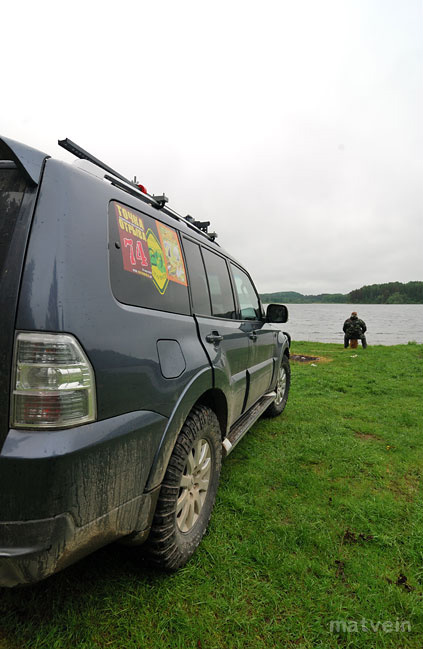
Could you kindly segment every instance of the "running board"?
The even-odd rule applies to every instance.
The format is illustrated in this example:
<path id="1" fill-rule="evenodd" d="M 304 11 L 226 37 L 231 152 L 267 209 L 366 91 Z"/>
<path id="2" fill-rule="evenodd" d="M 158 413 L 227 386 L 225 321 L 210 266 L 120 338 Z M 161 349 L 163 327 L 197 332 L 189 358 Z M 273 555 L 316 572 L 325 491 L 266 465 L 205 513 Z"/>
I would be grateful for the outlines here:
<path id="1" fill-rule="evenodd" d="M 269 392 L 262 397 L 250 410 L 241 417 L 231 429 L 228 436 L 222 441 L 223 449 L 223 458 L 228 455 L 257 420 L 274 400 L 276 396 L 276 392 Z"/>

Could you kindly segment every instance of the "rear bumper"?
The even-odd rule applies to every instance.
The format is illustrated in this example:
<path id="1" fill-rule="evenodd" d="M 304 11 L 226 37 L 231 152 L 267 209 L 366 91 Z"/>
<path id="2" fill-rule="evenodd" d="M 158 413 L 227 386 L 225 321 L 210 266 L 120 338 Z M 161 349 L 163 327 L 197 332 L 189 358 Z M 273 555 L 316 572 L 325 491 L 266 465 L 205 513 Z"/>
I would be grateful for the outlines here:
<path id="1" fill-rule="evenodd" d="M 22 522 L 0 522 L 0 586 L 7 587 L 35 583 L 57 572 L 106 544 L 134 532 L 135 521 L 137 529 L 137 543 L 148 536 L 160 488 L 157 489 L 119 507 L 103 516 L 80 527 L 76 526 L 71 514 L 64 514 L 51 518 Z"/>
<path id="2" fill-rule="evenodd" d="M 69 515 L 63 515 L 49 519 L 20 522 L 0 522 L 0 582 L 1 586 L 13 586 L 33 582 L 43 578 L 44 574 L 48 575 L 48 566 L 50 562 L 49 555 L 53 554 L 57 556 L 60 552 L 60 546 L 64 547 L 66 543 L 72 536 L 74 532 L 74 523 Z"/>
<path id="3" fill-rule="evenodd" d="M 96 549 L 112 541 L 137 532 L 137 540 L 147 535 L 160 488 L 144 493 L 146 482 L 168 419 L 155 413 L 143 411 L 123 415 L 77 428 L 59 431 L 10 431 L 0 455 L 0 586 L 11 586 L 36 582 L 58 571 Z"/>

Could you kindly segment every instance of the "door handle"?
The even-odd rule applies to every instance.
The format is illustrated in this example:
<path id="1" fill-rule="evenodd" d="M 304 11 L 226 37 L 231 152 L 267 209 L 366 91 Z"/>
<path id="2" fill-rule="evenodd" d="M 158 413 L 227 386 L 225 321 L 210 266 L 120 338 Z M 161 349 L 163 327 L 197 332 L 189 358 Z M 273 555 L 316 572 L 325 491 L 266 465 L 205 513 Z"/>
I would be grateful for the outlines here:
<path id="1" fill-rule="evenodd" d="M 249 334 L 249 338 L 253 341 L 256 341 L 258 336 L 257 335 L 255 331 L 253 331 Z"/>
<path id="2" fill-rule="evenodd" d="M 224 340 L 222 335 L 221 335 L 216 331 L 212 331 L 210 334 L 206 335 L 206 341 L 210 343 L 217 344 Z"/>

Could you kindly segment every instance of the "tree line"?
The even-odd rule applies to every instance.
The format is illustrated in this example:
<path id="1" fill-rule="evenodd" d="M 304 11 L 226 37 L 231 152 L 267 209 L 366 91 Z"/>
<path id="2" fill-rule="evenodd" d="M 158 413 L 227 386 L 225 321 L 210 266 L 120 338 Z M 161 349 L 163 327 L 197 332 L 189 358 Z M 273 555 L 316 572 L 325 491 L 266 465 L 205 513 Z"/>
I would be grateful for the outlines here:
<path id="1" fill-rule="evenodd" d="M 393 282 L 382 284 L 375 284 L 367 286 L 351 291 L 348 295 L 350 302 L 366 304 L 419 304 L 423 303 L 423 282 L 419 281 L 412 281 L 407 283 Z"/>
<path id="2" fill-rule="evenodd" d="M 346 294 L 337 293 L 333 294 L 326 293 L 315 295 L 304 295 L 300 293 L 291 291 L 284 291 L 269 293 L 264 293 L 259 295 L 264 303 L 276 302 L 283 303 L 344 303 L 367 304 L 423 304 L 423 281 L 411 281 L 407 283 L 395 282 L 367 285 Z"/>

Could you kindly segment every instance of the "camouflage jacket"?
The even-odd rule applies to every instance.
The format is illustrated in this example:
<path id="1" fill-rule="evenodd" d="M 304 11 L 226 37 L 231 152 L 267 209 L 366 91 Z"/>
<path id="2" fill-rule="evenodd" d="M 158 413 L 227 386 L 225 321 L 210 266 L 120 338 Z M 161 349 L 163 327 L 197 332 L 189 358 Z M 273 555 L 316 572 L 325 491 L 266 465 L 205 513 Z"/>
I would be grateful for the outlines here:
<path id="1" fill-rule="evenodd" d="M 363 320 L 362 320 L 357 317 L 350 317 L 344 322 L 343 329 L 347 337 L 354 338 L 355 336 L 359 337 L 364 334 L 367 328 Z"/>

